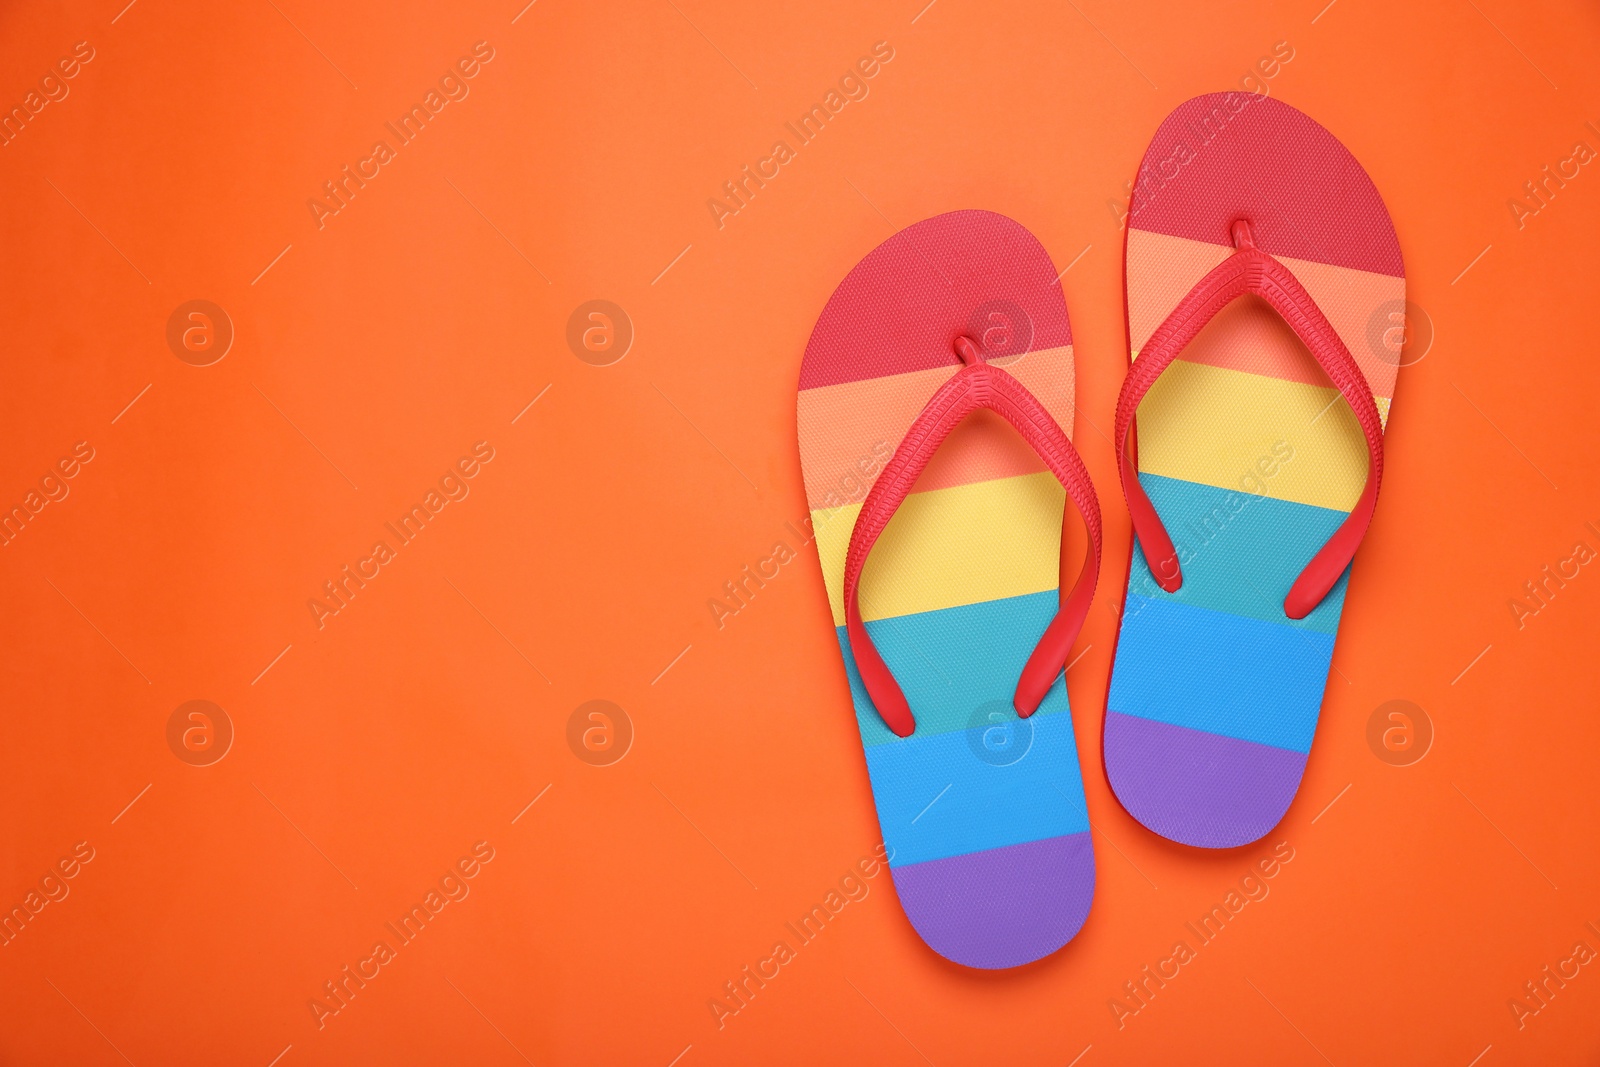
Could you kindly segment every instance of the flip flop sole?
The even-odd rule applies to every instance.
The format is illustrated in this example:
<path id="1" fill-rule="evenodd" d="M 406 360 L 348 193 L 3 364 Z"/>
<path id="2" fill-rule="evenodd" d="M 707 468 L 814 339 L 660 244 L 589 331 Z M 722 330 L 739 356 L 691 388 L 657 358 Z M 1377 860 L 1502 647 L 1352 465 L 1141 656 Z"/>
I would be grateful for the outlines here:
<path id="1" fill-rule="evenodd" d="M 1262 300 L 1247 296 L 1217 315 L 1149 391 L 1137 413 L 1139 479 L 1178 547 L 1184 584 L 1171 595 L 1158 587 L 1137 544 L 1133 551 L 1107 702 L 1103 752 L 1108 779 L 1121 804 L 1149 829 L 1183 844 L 1219 848 L 1254 842 L 1280 821 L 1296 794 L 1319 718 L 1349 573 L 1302 621 L 1287 619 L 1282 602 L 1296 576 L 1352 509 L 1365 483 L 1368 456 L 1356 419 L 1301 343 Z M 1129 340 L 1133 356 L 1191 288 L 1234 251 L 1229 226 L 1249 218 L 1259 245 L 1286 265 L 1324 312 L 1366 377 L 1385 422 L 1393 393 L 1404 321 L 1404 272 L 1388 211 L 1366 172 L 1332 134 L 1293 107 L 1252 93 L 1224 93 L 1192 98 L 1165 119 L 1144 157 L 1128 221 L 1126 264 Z"/>
<path id="2" fill-rule="evenodd" d="M 885 727 L 859 679 L 844 626 L 843 579 L 849 538 L 867 491 L 929 397 L 961 367 L 951 347 L 956 336 L 986 334 L 992 362 L 1012 373 L 1071 432 L 1074 382 L 1071 331 L 1053 263 L 1035 238 L 1017 223 L 990 212 L 959 211 L 920 222 L 883 242 L 846 277 L 821 314 L 804 356 L 798 403 L 799 446 L 811 517 L 896 892 L 913 927 L 936 952 L 966 966 L 1000 969 L 1036 960 L 1068 942 L 1085 921 L 1093 891 L 1094 866 L 1076 743 L 1064 682 L 1059 678 L 1034 716 L 1019 720 L 1010 703 L 1023 665 L 1057 608 L 1064 490 L 1027 445 L 997 415 L 980 410 L 951 433 L 879 540 L 863 575 L 861 601 L 865 626 L 916 713 L 916 732 L 900 739 Z"/>

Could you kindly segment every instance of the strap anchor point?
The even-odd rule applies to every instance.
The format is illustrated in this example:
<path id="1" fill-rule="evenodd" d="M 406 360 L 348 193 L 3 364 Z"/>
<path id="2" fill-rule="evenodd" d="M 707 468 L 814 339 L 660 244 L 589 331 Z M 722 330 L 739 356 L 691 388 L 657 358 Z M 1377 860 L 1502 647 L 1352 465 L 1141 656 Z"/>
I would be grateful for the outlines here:
<path id="1" fill-rule="evenodd" d="M 958 335 L 953 342 L 954 349 L 964 365 L 969 366 L 981 365 L 985 363 L 984 357 L 975 342 L 969 337 L 965 335 Z"/>

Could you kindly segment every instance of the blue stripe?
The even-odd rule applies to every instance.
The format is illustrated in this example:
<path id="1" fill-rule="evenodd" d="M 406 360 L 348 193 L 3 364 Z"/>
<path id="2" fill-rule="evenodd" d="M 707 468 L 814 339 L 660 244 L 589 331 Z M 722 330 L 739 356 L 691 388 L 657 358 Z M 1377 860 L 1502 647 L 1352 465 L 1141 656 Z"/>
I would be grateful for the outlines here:
<path id="1" fill-rule="evenodd" d="M 1070 714 L 1035 715 L 1024 721 L 1000 712 L 991 725 L 941 733 L 916 734 L 865 749 L 880 825 L 895 867 L 1088 831 L 1088 820 Z M 1065 684 L 1059 678 L 1049 699 L 1066 706 Z"/>
<path id="2" fill-rule="evenodd" d="M 1168 599 L 1224 613 L 1332 634 L 1337 630 L 1348 580 L 1348 570 L 1319 606 L 1302 621 L 1289 620 L 1283 613 L 1283 600 L 1301 571 L 1348 515 L 1344 512 L 1150 474 L 1139 474 L 1140 481 L 1178 549 L 1184 584 L 1175 594 L 1164 594 L 1155 583 L 1142 552 L 1136 545 L 1129 577 L 1128 592 L 1147 598 Z"/>
<path id="3" fill-rule="evenodd" d="M 997 702 L 1009 708 L 1021 670 L 1059 606 L 1058 592 L 1050 591 L 866 622 L 867 632 L 901 687 L 916 718 L 918 735 L 968 729 L 976 709 Z M 844 626 L 836 628 L 863 742 L 868 748 L 898 740 L 882 723 L 860 680 Z M 1067 711 L 1064 689 L 1058 699 L 1052 693 L 1036 714 Z"/>
<path id="4" fill-rule="evenodd" d="M 1227 614 L 1176 602 L 1173 598 L 1149 599 L 1129 593 L 1108 698 L 1109 709 L 1122 713 L 1308 754 L 1319 712 L 1334 644 L 1334 635 Z"/>

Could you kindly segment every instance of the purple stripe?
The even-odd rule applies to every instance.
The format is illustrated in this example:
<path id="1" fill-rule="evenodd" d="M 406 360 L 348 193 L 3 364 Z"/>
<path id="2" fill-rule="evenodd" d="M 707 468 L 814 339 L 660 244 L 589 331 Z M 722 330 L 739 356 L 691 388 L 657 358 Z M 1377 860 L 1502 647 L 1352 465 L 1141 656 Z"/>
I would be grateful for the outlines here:
<path id="1" fill-rule="evenodd" d="M 946 958 L 969 967 L 991 969 L 1013 967 L 1032 962 L 1056 951 L 1076 934 L 1086 920 L 1094 888 L 1094 859 L 1089 833 L 1083 832 L 891 868 L 901 906 L 924 941 Z"/>
<path id="2" fill-rule="evenodd" d="M 1225 848 L 1248 844 L 1265 835 L 1280 821 L 1295 796 L 1307 758 L 1305 754 L 1107 710 L 1104 734 L 1104 754 L 1108 780 L 1123 807 L 1146 827 L 1171 840 L 1198 847 Z"/>

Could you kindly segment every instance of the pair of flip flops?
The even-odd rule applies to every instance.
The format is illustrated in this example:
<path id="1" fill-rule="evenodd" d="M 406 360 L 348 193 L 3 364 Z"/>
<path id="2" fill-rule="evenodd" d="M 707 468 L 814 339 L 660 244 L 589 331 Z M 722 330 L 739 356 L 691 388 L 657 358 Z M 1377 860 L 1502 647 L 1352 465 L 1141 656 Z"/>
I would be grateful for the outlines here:
<path id="1" fill-rule="evenodd" d="M 1040 242 L 1014 220 L 970 209 L 926 219 L 886 240 L 852 270 L 827 303 L 806 349 L 799 385 L 798 430 L 806 494 L 892 875 L 902 907 L 924 942 L 951 961 L 979 968 L 1009 968 L 1044 957 L 1072 939 L 1087 918 L 1096 879 L 1089 820 L 1064 672 L 1094 593 L 1101 557 L 1101 515 L 1093 485 L 1068 436 L 1076 413 L 1073 340 L 1057 269 Z M 1125 810 L 1158 835 L 1192 846 L 1224 849 L 1258 840 L 1283 818 L 1298 788 L 1319 714 L 1352 558 L 1371 518 L 1382 473 L 1383 431 L 1398 362 L 1393 348 L 1372 342 L 1372 323 L 1404 308 L 1404 275 L 1392 222 L 1369 176 L 1331 133 L 1292 107 L 1252 93 L 1195 97 L 1164 120 L 1142 162 L 1127 217 L 1126 284 L 1131 364 L 1111 426 L 1135 534 L 1105 712 L 1102 757 L 1111 788 Z M 1138 414 L 1137 466 L 1127 451 Z"/>

